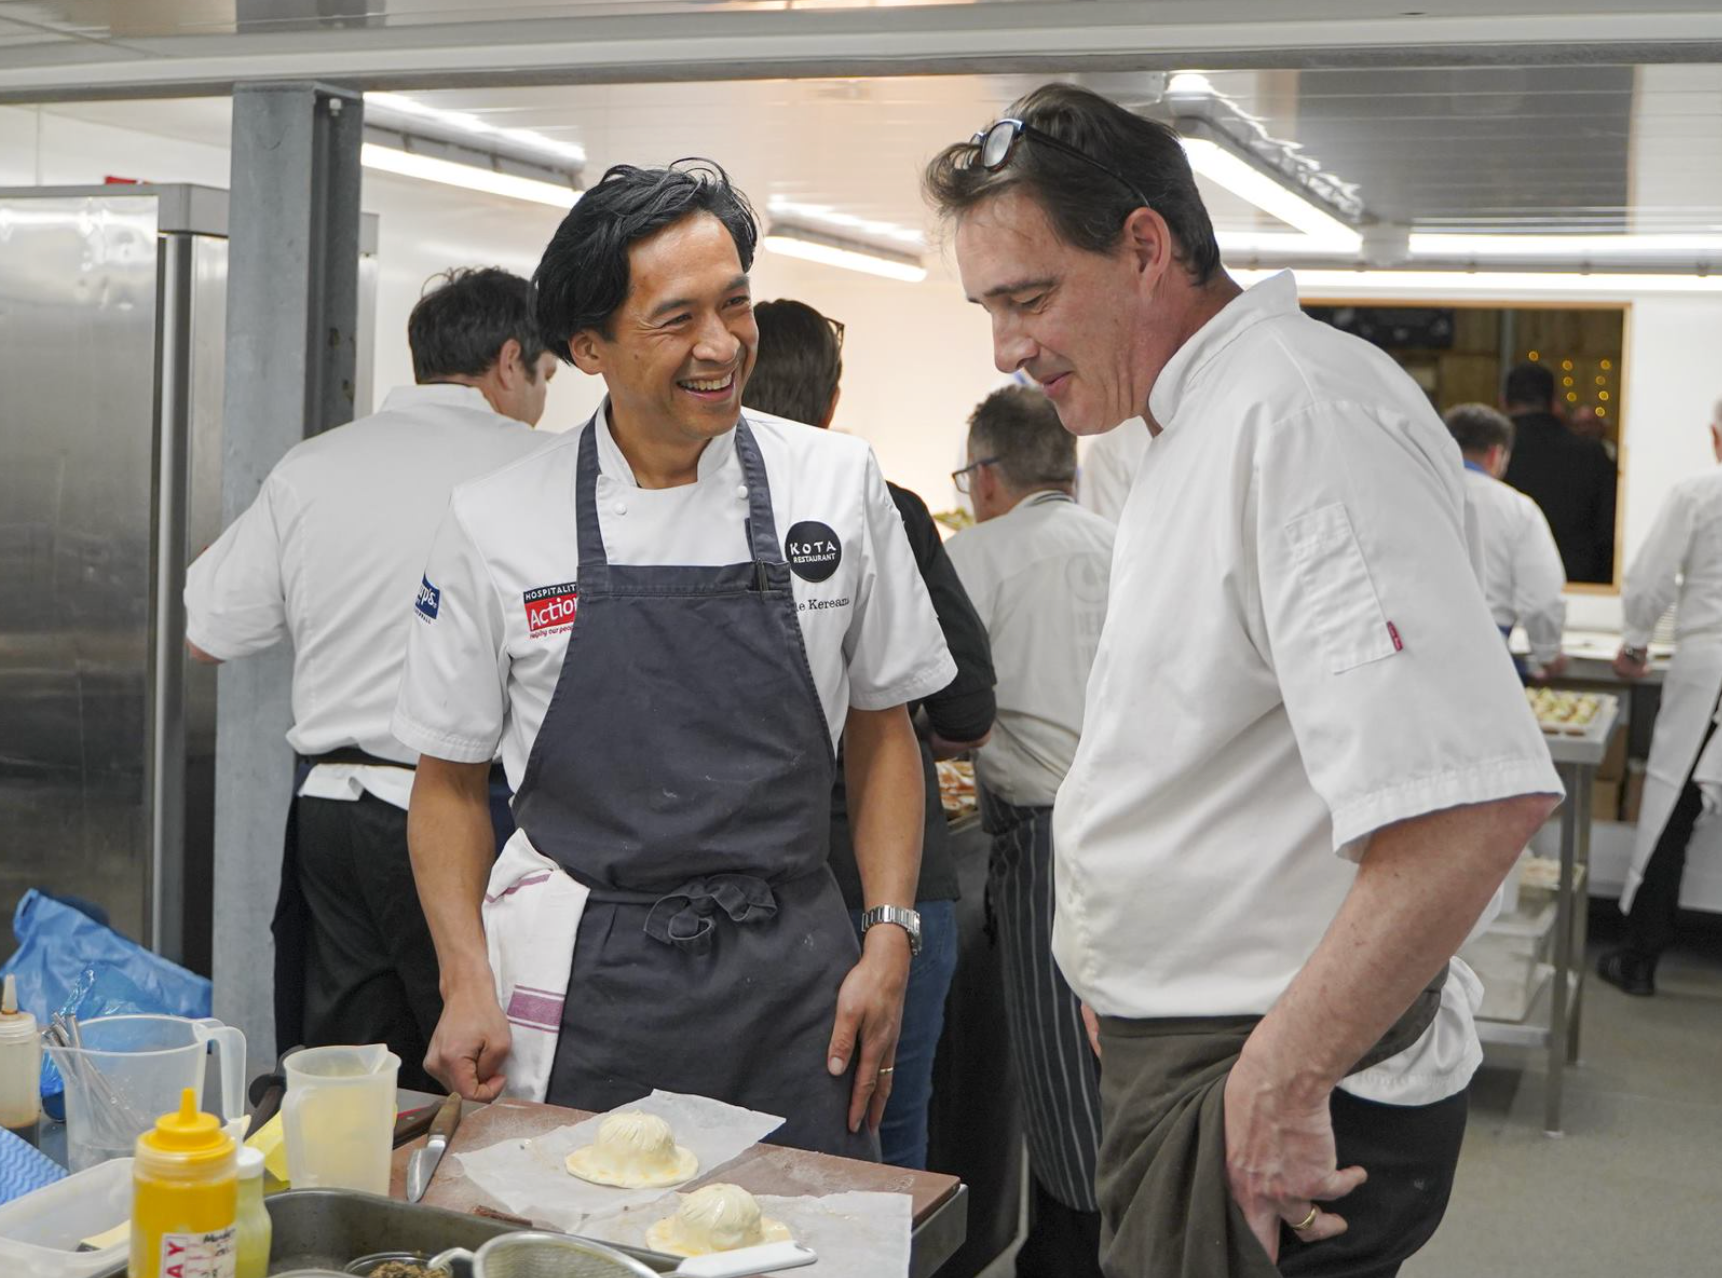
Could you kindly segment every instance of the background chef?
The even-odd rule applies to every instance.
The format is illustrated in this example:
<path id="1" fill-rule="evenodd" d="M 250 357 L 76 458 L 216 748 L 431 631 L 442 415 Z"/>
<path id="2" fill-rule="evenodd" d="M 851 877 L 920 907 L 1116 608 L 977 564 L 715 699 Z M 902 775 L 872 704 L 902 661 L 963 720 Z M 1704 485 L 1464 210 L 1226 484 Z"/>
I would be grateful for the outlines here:
<path id="1" fill-rule="evenodd" d="M 1623 645 L 1613 665 L 1623 677 L 1638 679 L 1648 673 L 1648 646 L 1653 629 L 1670 604 L 1678 598 L 1676 650 L 1666 675 L 1649 758 L 1633 860 L 1620 905 L 1627 915 L 1627 943 L 1599 959 L 1599 975 L 1633 995 L 1654 995 L 1654 972 L 1661 954 L 1673 941 L 1687 848 L 1703 804 L 1693 771 L 1713 736 L 1722 682 L 1722 471 L 1714 470 L 1682 480 L 1668 495 L 1645 542 L 1631 564 L 1622 593 L 1624 621 Z M 1716 403 L 1709 429 L 1712 451 L 1722 462 L 1722 403 Z"/>
<path id="2" fill-rule="evenodd" d="M 415 895 L 407 845 L 407 810 L 415 755 L 388 730 L 408 636 L 400 613 L 420 590 L 424 555 L 453 485 L 532 453 L 549 439 L 534 432 L 557 364 L 538 338 L 526 279 L 493 268 L 452 273 L 424 295 L 409 316 L 407 334 L 418 385 L 392 390 L 379 413 L 306 441 L 288 453 L 266 479 L 257 499 L 189 569 L 186 590 L 188 642 L 195 657 L 224 661 L 259 652 L 288 637 L 294 649 L 290 743 L 301 758 L 286 840 L 281 895 L 276 914 L 276 1033 L 279 1046 L 385 1042 L 400 1058 L 404 1085 L 430 1086 L 422 1063 L 441 1010 L 434 948 Z"/>
<path id="3" fill-rule="evenodd" d="M 424 753 L 410 816 L 413 859 L 442 964 L 446 1005 L 429 1066 L 467 1097 L 494 1097 L 507 1083 L 510 1025 L 553 1020 L 559 1030 L 543 1090 L 549 1102 L 601 1111 L 658 1087 L 704 1094 L 785 1116 L 784 1143 L 853 1156 L 869 1156 L 885 1098 L 917 922 L 912 909 L 923 810 L 919 755 L 904 703 L 944 688 L 956 673 L 875 460 L 863 441 L 799 426 L 739 420 L 757 340 L 747 276 L 758 232 L 747 202 L 718 167 L 692 161 L 671 169 L 611 168 L 563 221 L 535 275 L 539 322 L 553 350 L 606 383 L 609 397 L 592 420 L 532 459 L 455 491 L 425 572 L 440 603 L 413 628 L 394 731 Z M 574 939 L 556 931 L 567 912 L 546 912 L 537 926 L 484 931 L 481 920 L 491 859 L 480 818 L 478 781 L 497 743 L 517 792 L 514 855 L 537 856 L 586 896 L 567 974 L 501 1006 L 492 962 L 534 961 Z M 856 851 L 871 917 L 861 950 L 825 860 L 835 749 L 844 740 Z"/>

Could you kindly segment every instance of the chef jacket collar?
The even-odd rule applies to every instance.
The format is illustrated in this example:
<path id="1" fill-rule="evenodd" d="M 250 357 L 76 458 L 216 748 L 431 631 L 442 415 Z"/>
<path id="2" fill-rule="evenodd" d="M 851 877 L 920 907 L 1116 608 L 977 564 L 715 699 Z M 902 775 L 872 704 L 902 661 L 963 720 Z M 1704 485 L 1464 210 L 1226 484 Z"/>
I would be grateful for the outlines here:
<path id="1" fill-rule="evenodd" d="M 1240 335 L 1260 321 L 1296 312 L 1298 308 L 1295 279 L 1291 271 L 1282 271 L 1253 286 L 1228 303 L 1177 350 L 1158 375 L 1149 397 L 1149 412 L 1162 431 L 1173 428 L 1179 408 L 1211 362 Z"/>
<path id="2" fill-rule="evenodd" d="M 610 423 L 610 402 L 607 395 L 594 417 L 597 433 L 601 474 L 625 486 L 636 488 L 640 486 L 624 454 L 614 439 Z M 734 428 L 711 440 L 699 457 L 696 473 L 696 482 L 703 481 L 720 470 L 734 452 Z"/>
<path id="3" fill-rule="evenodd" d="M 496 414 L 489 402 L 478 388 L 463 383 L 435 383 L 398 386 L 390 390 L 385 398 L 381 411 L 406 411 L 431 405 L 463 408 Z"/>

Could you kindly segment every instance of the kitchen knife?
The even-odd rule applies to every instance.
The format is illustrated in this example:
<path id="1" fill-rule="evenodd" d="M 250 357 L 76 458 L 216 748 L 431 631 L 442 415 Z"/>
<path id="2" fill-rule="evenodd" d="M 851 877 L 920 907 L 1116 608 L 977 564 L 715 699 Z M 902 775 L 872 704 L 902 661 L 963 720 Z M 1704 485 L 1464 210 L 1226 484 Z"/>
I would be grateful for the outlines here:
<path id="1" fill-rule="evenodd" d="M 408 1202 L 417 1203 L 422 1199 L 448 1146 L 459 1126 L 462 1114 L 462 1101 L 458 1094 L 452 1094 L 444 1100 L 431 1125 L 430 1132 L 424 1147 L 412 1153 L 407 1170 L 406 1197 Z"/>

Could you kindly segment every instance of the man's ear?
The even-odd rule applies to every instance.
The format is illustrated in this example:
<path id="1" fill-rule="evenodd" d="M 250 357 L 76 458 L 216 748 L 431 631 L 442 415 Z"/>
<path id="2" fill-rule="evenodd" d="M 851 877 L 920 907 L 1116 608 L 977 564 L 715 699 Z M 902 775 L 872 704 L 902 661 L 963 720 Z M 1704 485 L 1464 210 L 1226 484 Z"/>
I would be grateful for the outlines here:
<path id="1" fill-rule="evenodd" d="M 505 340 L 498 352 L 494 366 L 499 383 L 504 387 L 511 390 L 525 380 L 527 371 L 524 366 L 522 346 L 518 340 L 512 337 Z"/>
<path id="2" fill-rule="evenodd" d="M 1137 208 L 1126 220 L 1122 234 L 1122 244 L 1139 273 L 1147 277 L 1145 283 L 1156 284 L 1165 273 L 1172 258 L 1172 239 L 1169 226 L 1158 212 L 1146 207 Z"/>
<path id="3" fill-rule="evenodd" d="M 575 365 L 584 373 L 591 375 L 599 375 L 603 370 L 603 345 L 596 331 L 591 329 L 584 329 L 573 335 L 569 342 L 569 353 Z"/>

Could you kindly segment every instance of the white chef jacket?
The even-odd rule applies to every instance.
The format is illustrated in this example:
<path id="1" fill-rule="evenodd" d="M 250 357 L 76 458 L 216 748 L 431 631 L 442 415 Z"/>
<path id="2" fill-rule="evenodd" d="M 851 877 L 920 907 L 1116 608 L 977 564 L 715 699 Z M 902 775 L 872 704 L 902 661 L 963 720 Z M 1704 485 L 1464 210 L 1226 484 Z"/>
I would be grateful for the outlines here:
<path id="1" fill-rule="evenodd" d="M 1055 808 L 1056 956 L 1072 987 L 1102 1015 L 1133 1018 L 1265 1014 L 1308 959 L 1344 900 L 1372 832 L 1392 823 L 1453 806 L 1562 789 L 1488 612 L 1465 544 L 1466 516 L 1459 450 L 1421 392 L 1382 351 L 1300 314 L 1291 273 L 1275 275 L 1230 303 L 1175 354 L 1158 377 L 1148 407 L 1163 433 L 1153 439 L 1117 530 L 1107 619 L 1088 691 L 1083 737 Z M 1471 1018 L 1481 987 L 1456 959 L 1434 1024 L 1405 1052 L 1343 1083 L 1352 1094 L 1404 1104 L 1429 1104 L 1462 1089 L 1482 1057 Z"/>
<path id="2" fill-rule="evenodd" d="M 425 554 L 454 485 L 536 452 L 551 438 L 494 411 L 478 389 L 453 383 L 396 387 L 376 414 L 318 435 L 293 448 L 268 475 L 256 500 L 189 568 L 185 593 L 188 639 L 223 662 L 256 653 L 290 636 L 294 649 L 291 745 L 301 755 L 315 755 L 354 746 L 374 756 L 412 764 L 416 753 L 396 740 L 389 727 L 408 634 L 405 612 L 419 591 Z M 407 769 L 327 763 L 314 769 L 300 792 L 314 797 L 353 799 L 363 790 L 405 809 L 413 776 Z"/>
<path id="3" fill-rule="evenodd" d="M 575 613 L 579 558 L 574 491 L 579 442 L 587 429 L 599 430 L 598 512 L 607 554 L 617 564 L 717 565 L 748 561 L 747 494 L 732 432 L 714 439 L 701 454 L 694 484 L 656 490 L 641 488 L 609 431 L 607 401 L 591 423 L 565 434 L 536 456 L 455 490 L 423 573 L 437 600 L 434 610 L 417 607 L 392 728 L 402 741 L 425 754 L 457 762 L 483 762 L 500 750 L 511 786 L 517 789 L 562 668 Z M 791 573 L 801 633 L 835 748 L 850 706 L 869 711 L 894 707 L 943 689 L 957 674 L 898 515 L 870 447 L 864 441 L 747 411 L 767 473 L 779 540 L 816 535 L 837 543 L 838 563 L 822 581 Z M 561 601 L 560 610 L 546 614 L 545 601 Z"/>
<path id="4" fill-rule="evenodd" d="M 1676 626 L 1677 647 L 1695 639 L 1722 639 L 1722 472 L 1721 468 L 1680 481 L 1669 493 L 1657 515 L 1649 535 L 1634 558 L 1623 587 L 1624 643 L 1635 648 L 1645 648 L 1659 619 L 1678 595 Z"/>
<path id="5" fill-rule="evenodd" d="M 997 716 L 990 741 L 976 753 L 976 775 L 989 792 L 1008 803 L 1026 807 L 1050 806 L 1073 760 L 1081 732 L 1087 682 L 1105 616 L 1114 531 L 1112 524 L 1054 489 L 1027 496 L 1006 513 L 955 535 L 945 547 L 988 633 L 996 677 Z"/>
<path id="6" fill-rule="evenodd" d="M 1117 523 L 1150 441 L 1150 434 L 1142 418 L 1132 418 L 1114 429 L 1086 441 L 1078 482 L 1078 498 L 1083 506 L 1113 523 Z"/>
<path id="7" fill-rule="evenodd" d="M 1465 497 L 1477 520 L 1483 591 L 1494 622 L 1505 630 L 1522 624 L 1529 641 L 1532 660 L 1544 667 L 1560 656 L 1566 610 L 1562 593 L 1566 584 L 1563 564 L 1546 517 L 1533 499 L 1482 471 L 1466 466 Z"/>

